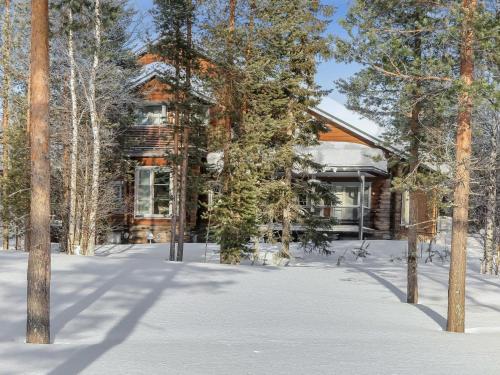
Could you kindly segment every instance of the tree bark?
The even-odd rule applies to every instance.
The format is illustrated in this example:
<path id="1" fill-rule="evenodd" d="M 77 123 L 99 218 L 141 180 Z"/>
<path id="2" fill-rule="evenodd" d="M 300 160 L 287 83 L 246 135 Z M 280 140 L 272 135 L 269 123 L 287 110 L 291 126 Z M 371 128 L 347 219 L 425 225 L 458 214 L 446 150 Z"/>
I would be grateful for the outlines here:
<path id="1" fill-rule="evenodd" d="M 494 123 L 492 126 L 491 133 L 489 161 L 488 165 L 490 169 L 488 171 L 486 191 L 487 196 L 486 203 L 486 211 L 485 239 L 483 260 L 484 264 L 482 271 L 488 274 L 493 274 L 493 257 L 495 250 L 495 225 L 497 206 L 497 159 L 498 155 L 497 151 L 498 143 L 498 124 Z"/>
<path id="2" fill-rule="evenodd" d="M 223 93 L 225 110 L 224 119 L 223 153 L 223 166 L 221 175 L 222 183 L 222 193 L 226 195 L 230 194 L 230 155 L 232 139 L 232 131 L 233 127 L 232 120 L 234 110 L 232 96 L 232 81 L 233 49 L 235 25 L 235 17 L 237 0 L 229 0 L 228 32 L 226 41 L 227 59 L 227 65 L 225 73 L 224 95 Z M 239 258 L 235 258 L 234 249 L 227 249 L 223 246 L 228 242 L 222 239 L 221 243 L 220 260 L 220 264 L 235 264 L 239 263 Z M 223 236 L 228 235 L 223 232 Z M 232 254 L 227 254 L 229 250 Z"/>
<path id="3" fill-rule="evenodd" d="M 29 151 L 31 148 L 30 133 L 31 135 L 31 107 L 30 109 L 31 103 L 31 73 L 28 77 L 27 102 L 26 125 L 27 141 L 27 145 Z M 30 215 L 27 215 L 25 222 L 24 245 L 24 249 L 27 253 L 31 246 L 31 228 Z M 31 173 L 31 163 L 32 162 L 28 161 L 27 166 L 28 172 Z M 31 204 L 31 199 L 29 199 L 28 204 L 28 210 L 30 210 Z"/>
<path id="4" fill-rule="evenodd" d="M 291 194 L 292 188 L 292 179 L 293 157 L 293 143 L 294 127 L 293 125 L 294 119 L 291 108 L 288 111 L 289 125 L 288 123 L 287 135 L 289 139 L 289 144 L 284 147 L 288 148 L 284 163 L 284 182 L 286 191 L 285 192 L 285 200 L 282 215 L 282 248 L 279 255 L 284 258 L 290 258 L 291 227 L 292 221 L 292 208 L 293 202 L 291 202 L 293 195 Z M 292 103 L 288 104 L 290 108 Z"/>
<path id="5" fill-rule="evenodd" d="M 93 255 L 96 242 L 97 217 L 99 194 L 100 162 L 101 147 L 100 134 L 100 120 L 97 112 L 96 99 L 96 84 L 97 72 L 99 65 L 99 57 L 101 42 L 101 27 L 100 4 L 100 0 L 95 0 L 94 16 L 95 18 L 95 47 L 92 67 L 89 81 L 88 100 L 93 141 L 93 149 L 90 197 L 89 218 L 88 244 L 83 255 Z"/>
<path id="6" fill-rule="evenodd" d="M 51 266 L 50 241 L 50 170 L 49 147 L 49 46 L 48 39 L 49 35 L 48 0 L 32 0 L 31 63 L 31 127 L 30 131 L 31 149 L 31 207 L 30 211 L 31 219 L 31 246 L 28 260 L 27 283 L 27 326 L 26 339 L 27 343 L 50 343 L 50 270 Z"/>
<path id="7" fill-rule="evenodd" d="M 183 256 L 184 236 L 187 218 L 186 202 L 187 196 L 187 182 L 189 161 L 190 123 L 190 119 L 191 113 L 190 109 L 191 101 L 191 77 L 192 71 L 191 67 L 192 63 L 191 59 L 192 51 L 192 14 L 191 3 L 190 8 L 186 16 L 187 34 L 187 42 L 186 77 L 186 90 L 185 95 L 188 101 L 184 116 L 183 143 L 182 155 L 181 176 L 180 203 L 179 218 L 179 233 L 177 257 L 177 261 L 183 261 Z"/>
<path id="8" fill-rule="evenodd" d="M 464 17 L 462 24 L 460 56 L 460 78 L 464 86 L 459 95 L 458 126 L 456 140 L 456 155 L 454 201 L 452 224 L 452 233 L 451 256 L 449 276 L 448 305 L 448 312 L 447 331 L 463 333 L 465 326 L 465 292 L 466 258 L 468 227 L 468 217 L 470 186 L 470 164 L 472 133 L 471 120 L 473 105 L 473 99 L 470 91 L 473 81 L 473 72 L 474 68 L 473 51 L 474 40 L 473 23 L 474 14 L 477 6 L 477 0 L 462 0 L 462 10 Z"/>
<path id="9" fill-rule="evenodd" d="M 10 219 L 10 214 L 7 182 L 9 177 L 9 126 L 10 104 L 10 76 L 11 72 L 10 65 L 11 33 L 11 29 L 10 0 L 5 0 L 4 5 L 4 21 L 2 33 L 3 37 L 2 65 L 3 71 L 2 104 L 2 125 L 3 135 L 2 146 L 3 150 L 2 163 L 3 168 L 2 172 L 3 176 L 2 193 L 2 243 L 4 251 L 9 249 Z"/>
<path id="10" fill-rule="evenodd" d="M 179 156 L 180 120 L 180 72 L 180 52 L 177 50 L 175 57 L 174 66 L 175 64 L 175 83 L 174 104 L 175 116 L 173 134 L 173 150 L 171 163 L 172 173 L 172 202 L 170 244 L 169 261 L 176 261 L 177 230 L 179 207 L 178 203 L 179 195 L 179 171 L 178 160 Z M 180 45 L 180 27 L 177 22 L 175 31 L 176 35 L 176 44 Z"/>
<path id="11" fill-rule="evenodd" d="M 408 254 L 407 277 L 407 303 L 418 304 L 418 247 L 418 193 L 416 189 L 410 190 L 410 210 L 408 232 Z M 420 131 L 419 116 L 421 111 L 420 96 L 420 83 L 416 81 L 413 96 L 412 110 L 410 122 L 410 166 L 410 174 L 418 175 L 420 146 Z M 421 36 L 418 32 L 414 38 L 414 44 L 413 48 L 415 57 L 421 59 Z M 415 23 L 419 24 L 420 10 L 416 9 Z"/>
<path id="12" fill-rule="evenodd" d="M 282 215 L 283 216 L 282 223 L 282 248 L 280 254 L 281 257 L 286 258 L 290 258 L 290 253 L 291 231 L 291 207 L 288 196 L 284 199 L 286 200 Z M 286 165 L 285 170 L 285 177 L 284 182 L 287 188 L 291 188 L 292 178 L 292 168 Z"/>
<path id="13" fill-rule="evenodd" d="M 69 25 L 68 40 L 68 52 L 70 71 L 70 78 L 69 82 L 71 101 L 71 139 L 70 143 L 71 147 L 70 160 L 70 164 L 69 203 L 68 236 L 67 250 L 69 254 L 74 254 L 76 224 L 77 182 L 77 168 L 78 146 L 78 138 L 79 134 L 77 114 L 76 79 L 73 39 L 73 33 L 72 29 L 73 23 L 73 16 L 71 6 L 68 11 L 68 21 Z"/>

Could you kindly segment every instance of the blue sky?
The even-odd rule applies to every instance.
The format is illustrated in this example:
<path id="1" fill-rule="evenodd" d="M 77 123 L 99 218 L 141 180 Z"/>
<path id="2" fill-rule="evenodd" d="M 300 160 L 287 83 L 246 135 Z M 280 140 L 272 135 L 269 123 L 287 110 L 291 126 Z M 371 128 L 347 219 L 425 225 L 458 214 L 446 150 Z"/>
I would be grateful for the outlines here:
<path id="1" fill-rule="evenodd" d="M 336 79 L 349 77 L 359 69 L 359 65 L 355 64 L 341 64 L 334 61 L 328 61 L 326 62 L 321 62 L 318 67 L 318 71 L 316 79 L 319 84 L 325 89 L 334 91 L 329 95 L 343 103 L 346 99 L 336 92 L 334 82 Z M 343 18 L 353 0 L 324 0 L 325 4 L 333 5 L 336 9 L 333 19 L 329 27 L 328 32 L 337 35 L 345 35 L 345 33 L 338 23 L 339 19 Z M 141 13 L 151 9 L 154 0 L 131 0 L 131 3 L 133 3 Z"/>

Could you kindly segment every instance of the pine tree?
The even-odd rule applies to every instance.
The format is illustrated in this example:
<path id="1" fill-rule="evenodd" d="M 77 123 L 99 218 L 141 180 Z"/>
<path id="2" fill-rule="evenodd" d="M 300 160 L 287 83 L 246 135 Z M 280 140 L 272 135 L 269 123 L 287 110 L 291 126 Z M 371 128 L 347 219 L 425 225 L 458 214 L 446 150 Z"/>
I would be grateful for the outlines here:
<path id="1" fill-rule="evenodd" d="M 51 258 L 50 249 L 50 162 L 48 157 L 49 151 L 49 32 L 48 0 L 32 0 L 31 35 L 31 102 L 31 124 L 30 128 L 31 148 L 31 220 L 31 247 L 29 253 L 27 277 L 27 325 L 26 342 L 31 343 L 50 343 L 50 262 Z"/>
<path id="2" fill-rule="evenodd" d="M 445 26 L 438 13 L 439 5 L 414 0 L 402 1 L 370 1 L 358 0 L 350 10 L 343 24 L 349 34 L 349 39 L 338 39 L 336 45 L 336 56 L 339 61 L 349 62 L 355 61 L 366 66 L 351 79 L 338 82 L 341 90 L 347 94 L 349 106 L 367 115 L 392 128 L 397 140 L 397 144 L 407 144 L 406 153 L 402 162 L 406 164 L 406 175 L 400 180 L 396 179 L 396 186 L 401 189 L 410 191 L 410 219 L 408 227 L 408 254 L 407 303 L 418 303 L 417 258 L 418 206 L 419 191 L 432 191 L 437 183 L 430 186 L 429 171 L 424 166 L 429 150 L 426 146 L 430 135 L 427 129 L 440 124 L 432 113 L 443 99 L 438 95 L 451 79 L 450 75 L 453 65 L 453 56 L 446 51 L 436 49 L 435 45 L 444 37 L 440 33 Z"/>
<path id="3" fill-rule="evenodd" d="M 466 256 L 468 229 L 468 219 L 470 184 L 470 166 L 472 135 L 471 121 L 473 108 L 473 95 L 469 92 L 474 80 L 474 44 L 475 34 L 473 25 L 477 4 L 476 0 L 463 0 L 461 11 L 463 15 L 460 48 L 460 79 L 463 86 L 459 93 L 458 106 L 458 125 L 456 139 L 456 156 L 455 177 L 457 181 L 454 191 L 453 223 L 448 298 L 448 312 L 447 331 L 463 333 L 465 328 L 465 290 Z"/>

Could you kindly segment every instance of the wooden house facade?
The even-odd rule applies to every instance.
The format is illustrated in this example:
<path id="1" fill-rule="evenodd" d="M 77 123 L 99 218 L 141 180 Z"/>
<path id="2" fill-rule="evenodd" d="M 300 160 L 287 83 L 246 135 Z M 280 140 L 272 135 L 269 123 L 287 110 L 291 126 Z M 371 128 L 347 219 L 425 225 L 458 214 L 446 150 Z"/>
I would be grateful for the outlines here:
<path id="1" fill-rule="evenodd" d="M 405 236 L 409 218 L 409 194 L 393 191 L 391 187 L 393 178 L 401 173 L 399 166 L 389 166 L 388 158 L 399 153 L 398 148 L 384 143 L 381 137 L 382 129 L 376 124 L 358 115 L 332 99 L 326 98 L 316 107 L 310 109 L 310 113 L 323 121 L 328 127 L 328 131 L 319 135 L 319 145 L 305 150 L 297 150 L 313 155 L 314 159 L 325 166 L 322 172 L 311 177 L 331 183 L 339 202 L 334 206 L 322 205 L 314 207 L 318 215 L 325 217 L 335 217 L 336 224 L 330 230 L 342 236 L 383 239 L 401 238 Z M 144 66 L 143 73 L 136 83 L 136 89 L 142 93 L 143 103 L 139 106 L 136 124 L 130 128 L 124 138 L 124 147 L 134 169 L 128 180 L 120 183 L 118 191 L 125 203 L 123 212 L 114 216 L 116 230 L 112 238 L 113 242 L 145 243 L 149 241 L 165 242 L 169 240 L 171 216 L 170 196 L 171 192 L 170 165 L 167 155 L 172 146 L 174 114 L 170 105 L 172 98 L 167 85 L 161 81 L 162 69 L 155 57 L 149 54 L 143 54 L 139 61 Z M 430 237 L 435 231 L 436 212 L 430 206 L 425 194 L 420 194 L 418 218 L 422 224 L 418 228 L 421 235 Z M 186 236 L 199 224 L 200 216 L 195 208 L 188 212 Z M 307 207 L 308 201 L 299 202 Z M 217 120 L 207 118 L 207 123 Z M 208 131 L 217 127 L 207 126 Z M 207 108 L 211 105 L 207 99 Z M 207 110 L 208 118 L 211 112 Z"/>

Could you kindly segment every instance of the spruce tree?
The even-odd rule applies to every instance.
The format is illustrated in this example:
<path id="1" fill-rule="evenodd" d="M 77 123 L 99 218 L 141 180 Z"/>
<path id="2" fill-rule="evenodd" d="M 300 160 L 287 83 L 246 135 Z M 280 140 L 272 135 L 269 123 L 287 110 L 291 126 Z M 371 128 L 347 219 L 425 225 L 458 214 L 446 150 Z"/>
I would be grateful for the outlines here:
<path id="1" fill-rule="evenodd" d="M 251 238 L 262 234 L 261 229 L 267 226 L 270 233 L 277 229 L 281 232 L 282 249 L 280 256 L 290 257 L 291 228 L 292 222 L 304 222 L 308 212 L 298 205 L 298 195 L 304 193 L 305 185 L 310 194 L 312 187 L 297 177 L 315 166 L 307 156 L 297 153 L 298 147 L 315 144 L 318 131 L 323 130 L 325 126 L 307 113 L 307 109 L 317 104 L 323 92 L 314 82 L 317 58 L 329 57 L 329 39 L 323 36 L 332 9 L 315 1 L 241 1 L 234 12 L 231 6 L 233 2 L 221 4 L 229 16 L 230 23 L 217 12 L 208 16 L 212 23 L 207 27 L 210 52 L 223 62 L 223 68 L 219 75 L 215 74 L 212 80 L 212 90 L 223 100 L 229 87 L 232 93 L 231 104 L 224 108 L 225 120 L 230 119 L 232 133 L 229 146 L 227 136 L 222 135 L 219 150 L 223 149 L 224 163 L 220 192 L 216 197 L 212 214 L 218 240 L 221 245 L 221 262 L 237 264 L 241 252 L 249 250 L 248 245 Z M 234 43 L 220 43 L 228 39 L 227 32 Z M 231 15 L 236 14 L 233 24 Z"/>
<path id="2" fill-rule="evenodd" d="M 195 87 L 200 81 L 200 63 L 204 58 L 195 47 L 193 33 L 196 26 L 196 6 L 191 0 L 156 0 L 153 15 L 156 28 L 159 34 L 158 40 L 151 46 L 150 51 L 158 56 L 164 62 L 173 67 L 173 72 L 166 71 L 161 78 L 168 88 L 175 114 L 175 122 L 173 128 L 173 148 L 165 150 L 165 155 L 169 161 L 172 173 L 172 200 L 170 247 L 169 260 L 182 261 L 185 230 L 187 226 L 188 215 L 197 205 L 197 201 L 190 199 L 197 194 L 198 185 L 193 170 L 200 166 L 200 158 L 199 154 L 202 144 L 202 140 L 200 128 L 205 121 L 206 109 L 206 102 L 195 95 L 195 91 L 203 88 Z"/>

